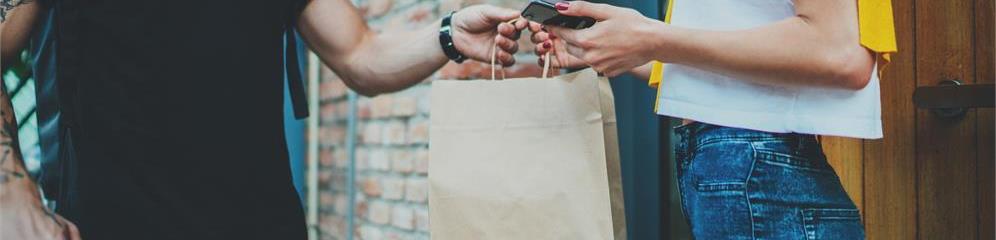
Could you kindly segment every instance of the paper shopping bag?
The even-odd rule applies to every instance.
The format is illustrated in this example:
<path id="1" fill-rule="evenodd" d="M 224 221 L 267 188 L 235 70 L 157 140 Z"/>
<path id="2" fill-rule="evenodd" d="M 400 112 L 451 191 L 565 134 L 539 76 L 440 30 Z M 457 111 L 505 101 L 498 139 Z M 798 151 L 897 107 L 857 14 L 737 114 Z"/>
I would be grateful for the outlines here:
<path id="1" fill-rule="evenodd" d="M 434 81 L 431 93 L 430 155 L 429 178 L 430 234 L 433 239 L 502 239 L 625 239 L 625 224 L 613 98 L 607 81 L 590 69 L 549 79 L 527 78 L 496 81 Z"/>

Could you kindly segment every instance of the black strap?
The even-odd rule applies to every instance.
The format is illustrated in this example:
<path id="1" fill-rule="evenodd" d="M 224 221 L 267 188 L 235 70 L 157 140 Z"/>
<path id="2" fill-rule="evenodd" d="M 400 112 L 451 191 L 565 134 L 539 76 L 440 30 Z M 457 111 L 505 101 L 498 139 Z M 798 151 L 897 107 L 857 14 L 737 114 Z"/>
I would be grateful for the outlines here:
<path id="1" fill-rule="evenodd" d="M 295 117 L 298 119 L 308 118 L 309 114 L 308 104 L 304 87 L 298 55 L 297 41 L 296 32 L 293 24 L 288 24 L 285 34 L 286 49 L 285 50 L 285 68 L 289 88 L 291 101 L 293 108 Z"/>

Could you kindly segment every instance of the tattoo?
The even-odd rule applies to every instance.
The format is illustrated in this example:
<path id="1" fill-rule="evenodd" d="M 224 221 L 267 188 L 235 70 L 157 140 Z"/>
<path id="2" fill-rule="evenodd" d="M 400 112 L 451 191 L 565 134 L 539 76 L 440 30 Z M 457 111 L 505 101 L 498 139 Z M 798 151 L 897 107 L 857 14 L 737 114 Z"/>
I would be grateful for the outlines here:
<path id="1" fill-rule="evenodd" d="M 18 6 L 32 2 L 34 0 L 0 0 L 0 22 L 4 22 L 6 19 L 9 12 Z"/>
<path id="2" fill-rule="evenodd" d="M 9 99 L 5 92 L 5 88 L 0 87 L 0 103 L 0 152 L 2 152 L 0 159 L 0 184 L 4 184 L 14 180 L 23 179 L 29 176 L 26 172 L 24 162 L 20 156 L 19 147 L 16 136 L 17 132 L 17 126 Z"/>

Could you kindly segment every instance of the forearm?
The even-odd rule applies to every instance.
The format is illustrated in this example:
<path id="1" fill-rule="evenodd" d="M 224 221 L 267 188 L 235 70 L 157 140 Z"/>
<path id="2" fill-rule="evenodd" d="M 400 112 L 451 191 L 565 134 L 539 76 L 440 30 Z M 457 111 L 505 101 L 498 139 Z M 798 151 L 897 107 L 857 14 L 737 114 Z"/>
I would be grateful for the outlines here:
<path id="1" fill-rule="evenodd" d="M 438 22 L 411 31 L 394 31 L 387 33 L 371 34 L 348 54 L 345 61 L 325 61 L 350 87 L 362 94 L 369 95 L 398 91 L 421 82 L 450 60 L 443 53 L 439 43 Z M 334 54 L 318 52 L 319 56 Z"/>
<path id="2" fill-rule="evenodd" d="M 854 89 L 864 88 L 871 74 L 874 59 L 867 50 L 860 46 L 856 31 L 852 34 L 829 34 L 827 30 L 818 28 L 801 17 L 793 17 L 776 23 L 752 29 L 736 31 L 711 31 L 687 29 L 671 26 L 662 26 L 665 30 L 654 32 L 656 58 L 664 62 L 681 64 L 762 84 L 819 86 Z"/>
<path id="3" fill-rule="evenodd" d="M 653 63 L 654 62 L 650 62 L 648 63 L 632 69 L 629 72 L 632 76 L 640 80 L 644 81 L 648 81 L 652 73 Z"/>
<path id="4" fill-rule="evenodd" d="M 364 95 L 374 95 L 382 93 L 396 91 L 415 84 L 426 78 L 441 66 L 446 63 L 447 59 L 440 49 L 438 41 L 438 23 L 407 31 L 395 31 L 379 34 L 369 28 L 363 18 L 349 0 L 326 0 L 324 1 L 311 1 L 305 9 L 298 25 L 302 35 L 314 52 L 352 89 Z"/>
<path id="5" fill-rule="evenodd" d="M 23 161 L 22 155 L 20 151 L 17 135 L 17 125 L 14 113 L 9 97 L 7 96 L 5 88 L 0 88 L 0 121 L 0 206 L 6 199 L 18 194 L 38 194 L 35 184 L 30 177 Z"/>
<path id="6" fill-rule="evenodd" d="M 0 11 L 4 11 L 2 20 L 0 20 L 0 69 L 6 69 L 26 44 L 39 11 L 39 4 L 31 0 L 0 0 L 4 6 Z"/>

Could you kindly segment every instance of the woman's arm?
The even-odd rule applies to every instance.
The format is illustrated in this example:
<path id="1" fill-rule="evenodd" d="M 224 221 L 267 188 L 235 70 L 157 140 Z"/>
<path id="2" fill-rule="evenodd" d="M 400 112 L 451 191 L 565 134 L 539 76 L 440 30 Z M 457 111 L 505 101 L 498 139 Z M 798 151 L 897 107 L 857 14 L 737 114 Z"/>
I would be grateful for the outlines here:
<path id="1" fill-rule="evenodd" d="M 569 52 L 601 72 L 611 75 L 624 73 L 653 60 L 690 66 L 755 82 L 768 84 L 820 86 L 850 89 L 861 89 L 869 82 L 874 66 L 874 56 L 859 43 L 856 0 L 795 0 L 796 16 L 757 28 L 735 31 L 714 31 L 687 29 L 668 25 L 656 20 L 647 18 L 632 10 L 605 5 L 577 1 L 561 6 L 561 14 L 592 17 L 601 21 L 591 28 L 578 30 L 548 27 L 551 32 L 565 41 Z"/>

